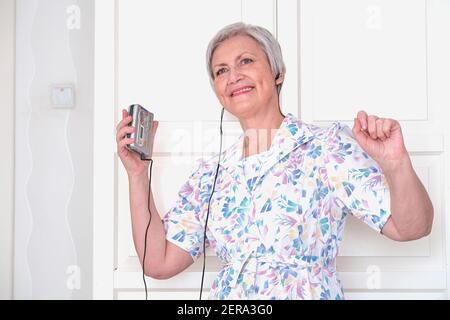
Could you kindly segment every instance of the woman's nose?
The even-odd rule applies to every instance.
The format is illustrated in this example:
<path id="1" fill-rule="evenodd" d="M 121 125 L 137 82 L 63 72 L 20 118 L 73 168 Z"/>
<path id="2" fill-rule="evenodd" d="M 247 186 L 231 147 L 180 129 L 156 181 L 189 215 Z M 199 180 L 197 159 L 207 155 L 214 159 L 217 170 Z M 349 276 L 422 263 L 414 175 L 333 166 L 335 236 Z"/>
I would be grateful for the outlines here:
<path id="1" fill-rule="evenodd" d="M 235 68 L 230 68 L 229 75 L 229 82 L 234 83 L 242 79 L 242 74 Z"/>

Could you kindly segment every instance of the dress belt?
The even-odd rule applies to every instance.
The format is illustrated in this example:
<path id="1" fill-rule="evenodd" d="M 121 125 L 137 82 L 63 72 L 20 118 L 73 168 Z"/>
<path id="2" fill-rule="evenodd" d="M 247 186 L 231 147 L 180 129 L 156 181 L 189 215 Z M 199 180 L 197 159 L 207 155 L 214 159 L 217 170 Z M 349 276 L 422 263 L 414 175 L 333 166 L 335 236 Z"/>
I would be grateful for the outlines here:
<path id="1" fill-rule="evenodd" d="M 256 267 L 259 262 L 264 262 L 274 264 L 278 266 L 284 266 L 292 268 L 295 270 L 307 269 L 305 268 L 316 266 L 320 261 L 318 256 L 292 256 L 287 258 L 283 257 L 279 259 L 276 257 L 274 257 L 272 253 L 268 254 L 261 254 L 256 252 L 256 249 L 247 252 L 244 256 L 242 256 L 238 259 L 224 263 L 224 268 L 232 268 L 232 271 L 229 271 L 227 275 L 226 275 L 229 280 L 229 284 L 231 287 L 235 287 L 237 283 L 238 278 L 246 264 L 250 272 L 257 272 Z"/>

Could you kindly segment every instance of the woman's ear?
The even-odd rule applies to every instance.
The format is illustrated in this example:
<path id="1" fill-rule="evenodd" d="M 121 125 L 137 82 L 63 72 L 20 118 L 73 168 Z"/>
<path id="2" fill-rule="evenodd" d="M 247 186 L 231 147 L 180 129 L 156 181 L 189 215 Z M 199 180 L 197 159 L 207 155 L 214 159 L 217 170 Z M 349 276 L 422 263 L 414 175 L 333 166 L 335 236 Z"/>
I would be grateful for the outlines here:
<path id="1" fill-rule="evenodd" d="M 278 85 L 282 84 L 284 80 L 284 73 L 279 73 L 275 79 L 275 84 Z"/>

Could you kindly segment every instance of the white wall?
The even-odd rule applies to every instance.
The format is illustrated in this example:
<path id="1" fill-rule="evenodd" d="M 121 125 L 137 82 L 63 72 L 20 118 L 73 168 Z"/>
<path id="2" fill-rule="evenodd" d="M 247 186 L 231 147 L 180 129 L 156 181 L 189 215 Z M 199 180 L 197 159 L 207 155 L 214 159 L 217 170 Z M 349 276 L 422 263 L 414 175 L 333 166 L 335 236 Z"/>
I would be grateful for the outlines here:
<path id="1" fill-rule="evenodd" d="M 92 295 L 92 196 L 93 112 L 94 2 L 89 0 L 17 0 L 16 77 L 16 112 L 15 227 L 14 299 L 90 299 Z M 56 84 L 73 84 L 75 89 L 75 109 L 54 109 L 51 102 L 50 88 Z M 76 10 L 68 13 L 67 9 L 73 5 Z M 80 25 L 76 24 L 78 8 Z"/>
<path id="2" fill-rule="evenodd" d="M 13 255 L 13 206 L 14 152 L 14 59 L 15 15 L 15 0 L 2 0 L 0 3 L 0 39 L 3 39 L 0 43 L 0 100 L 2 124 L 0 126 L 0 135 L 2 138 L 2 143 L 0 163 L 0 202 L 2 206 L 0 213 L 0 292 L 0 299 L 9 299 L 12 297 Z"/>

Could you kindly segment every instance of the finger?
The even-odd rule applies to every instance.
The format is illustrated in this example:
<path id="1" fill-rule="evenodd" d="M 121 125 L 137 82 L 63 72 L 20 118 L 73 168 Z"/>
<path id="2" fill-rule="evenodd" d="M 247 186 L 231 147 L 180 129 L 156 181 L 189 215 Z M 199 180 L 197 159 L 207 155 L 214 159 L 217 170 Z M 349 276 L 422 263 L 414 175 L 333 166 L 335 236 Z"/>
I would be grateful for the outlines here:
<path id="1" fill-rule="evenodd" d="M 119 143 L 120 141 L 121 140 L 127 136 L 127 134 L 130 134 L 136 131 L 137 130 L 133 127 L 129 126 L 126 126 L 117 131 L 116 136 L 116 142 Z"/>
<path id="2" fill-rule="evenodd" d="M 359 119 L 355 118 L 354 121 L 354 126 L 352 131 L 355 138 L 362 146 L 365 146 L 367 143 L 367 141 L 369 138 L 366 132 L 362 130 L 361 122 Z"/>
<path id="3" fill-rule="evenodd" d="M 367 133 L 367 132 L 362 129 L 361 121 L 359 119 L 355 118 L 354 121 L 354 125 L 353 130 L 352 130 L 356 138 L 356 136 L 357 136 L 361 138 L 365 138 L 369 137 Z"/>
<path id="4" fill-rule="evenodd" d="M 386 136 L 389 138 L 391 134 L 391 130 L 393 123 L 392 119 L 385 119 L 384 124 L 383 122 L 383 127 L 382 129 Z"/>
<path id="5" fill-rule="evenodd" d="M 362 129 L 360 120 L 356 118 L 354 118 L 354 123 L 352 131 L 355 137 L 355 138 L 359 139 L 362 132 Z"/>
<path id="6" fill-rule="evenodd" d="M 122 110 L 122 120 L 121 118 L 122 121 L 126 119 L 128 116 L 128 114 L 127 110 L 123 109 Z"/>
<path id="7" fill-rule="evenodd" d="M 383 129 L 383 124 L 385 120 L 386 119 L 378 118 L 376 121 L 376 129 L 378 138 L 382 140 L 383 141 L 385 141 L 387 137 L 384 132 Z"/>
<path id="8" fill-rule="evenodd" d="M 368 132 L 370 136 L 372 139 L 376 139 L 377 138 L 376 127 L 376 119 L 378 119 L 378 117 L 371 115 L 368 118 Z"/>
<path id="9" fill-rule="evenodd" d="M 354 118 L 354 123 L 353 130 L 356 130 L 358 132 L 362 131 L 362 123 L 360 119 L 356 118 Z"/>
<path id="10" fill-rule="evenodd" d="M 116 131 L 118 131 L 122 128 L 128 125 L 132 120 L 132 116 L 126 116 L 124 119 L 119 122 L 116 128 Z"/>
<path id="11" fill-rule="evenodd" d="M 125 126 L 127 127 L 124 127 L 120 130 L 117 133 L 116 138 L 116 142 L 119 143 L 122 139 L 126 137 L 126 134 L 130 134 L 134 132 L 135 132 L 135 128 L 130 126 Z"/>
<path id="12" fill-rule="evenodd" d="M 361 125 L 361 121 L 359 119 L 355 118 L 354 119 L 354 123 L 353 130 L 357 132 L 361 131 L 362 127 Z"/>
<path id="13" fill-rule="evenodd" d="M 159 121 L 155 121 L 157 120 L 153 121 L 152 131 L 153 135 L 155 134 L 159 126 Z"/>
<path id="14" fill-rule="evenodd" d="M 117 124 L 116 129 L 116 131 L 118 131 L 123 127 L 127 125 L 129 124 L 127 123 L 130 123 L 132 119 L 131 120 L 131 116 L 128 116 L 124 118 Z"/>
<path id="15" fill-rule="evenodd" d="M 126 145 L 130 144 L 134 142 L 134 139 L 132 138 L 125 138 L 121 140 L 118 144 L 118 148 L 119 152 L 123 152 L 124 150 L 122 149 L 125 149 Z"/>
<path id="16" fill-rule="evenodd" d="M 368 116 L 366 112 L 362 110 L 358 112 L 357 117 L 361 123 L 361 125 L 363 130 L 367 130 L 368 126 L 367 118 Z"/>

